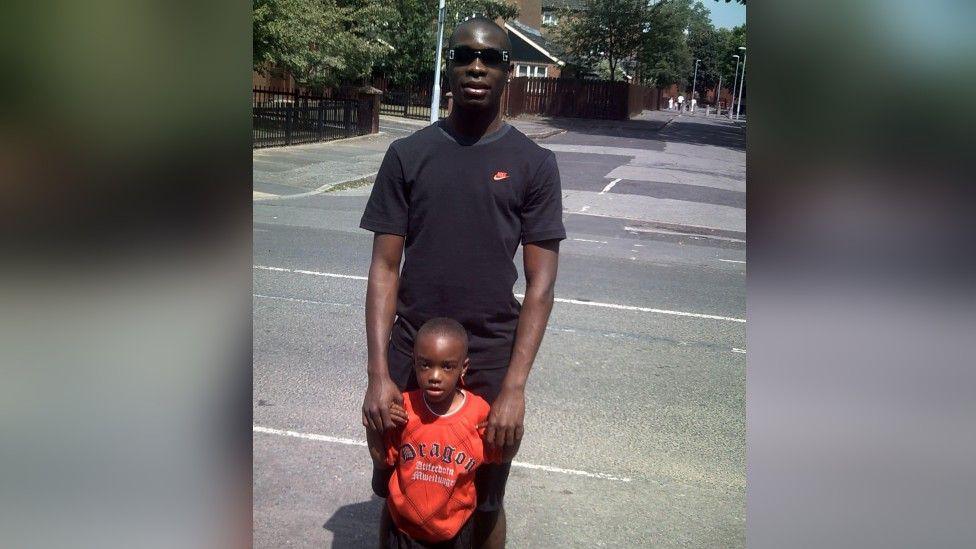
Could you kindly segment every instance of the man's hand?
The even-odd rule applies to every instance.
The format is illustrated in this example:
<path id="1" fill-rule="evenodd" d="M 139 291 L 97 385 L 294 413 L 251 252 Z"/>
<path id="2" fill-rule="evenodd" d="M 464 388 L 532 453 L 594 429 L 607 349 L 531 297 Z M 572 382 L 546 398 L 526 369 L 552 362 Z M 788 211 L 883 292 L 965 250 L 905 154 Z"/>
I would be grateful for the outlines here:
<path id="1" fill-rule="evenodd" d="M 391 404 L 402 405 L 402 395 L 395 384 L 389 376 L 378 376 L 375 378 L 371 378 L 368 384 L 363 405 L 363 426 L 380 432 L 397 427 L 391 416 Z"/>
<path id="2" fill-rule="evenodd" d="M 513 456 L 523 436 L 523 426 L 525 407 L 524 391 L 520 389 L 503 389 L 492 404 L 487 423 L 485 434 L 485 442 L 497 448 L 502 448 L 503 453 L 509 457 Z"/>

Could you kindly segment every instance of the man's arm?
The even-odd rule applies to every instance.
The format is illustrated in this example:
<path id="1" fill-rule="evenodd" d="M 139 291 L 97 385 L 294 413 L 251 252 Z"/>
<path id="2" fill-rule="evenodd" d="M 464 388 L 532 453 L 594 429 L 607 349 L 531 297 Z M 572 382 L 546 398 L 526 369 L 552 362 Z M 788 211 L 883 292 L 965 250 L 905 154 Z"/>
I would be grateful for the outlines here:
<path id="1" fill-rule="evenodd" d="M 363 406 L 363 425 L 369 429 L 380 431 L 395 427 L 389 411 L 392 401 L 402 405 L 402 395 L 389 375 L 387 351 L 395 315 L 400 263 L 404 245 L 404 236 L 377 233 L 374 238 L 366 295 L 366 323 L 368 358 L 367 367 L 368 383 Z"/>
<path id="2" fill-rule="evenodd" d="M 526 291 L 517 328 L 512 356 L 500 393 L 492 405 L 485 436 L 486 441 L 499 447 L 504 446 L 505 460 L 511 460 L 522 437 L 525 404 L 524 390 L 529 373 L 543 338 L 554 300 L 554 287 L 558 265 L 559 240 L 549 240 L 524 245 L 523 250 Z"/>

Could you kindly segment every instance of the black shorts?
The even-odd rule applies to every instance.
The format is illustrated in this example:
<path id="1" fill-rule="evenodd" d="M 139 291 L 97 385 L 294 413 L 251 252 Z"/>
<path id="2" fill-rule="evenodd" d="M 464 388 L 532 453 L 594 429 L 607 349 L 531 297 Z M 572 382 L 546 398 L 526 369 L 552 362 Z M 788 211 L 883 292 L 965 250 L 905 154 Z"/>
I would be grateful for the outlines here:
<path id="1" fill-rule="evenodd" d="M 484 463 L 476 471 L 475 484 L 478 503 L 475 511 L 484 512 L 496 512 L 502 507 L 507 482 L 512 463 Z M 486 400 L 490 406 L 500 392 L 507 367 L 497 368 L 473 369 L 469 367 L 463 379 L 462 387 Z M 390 375 L 401 391 L 411 391 L 419 388 L 414 372 L 412 357 L 394 348 L 392 344 L 388 347 L 388 362 Z"/>
<path id="2" fill-rule="evenodd" d="M 397 528 L 391 519 L 389 529 L 385 532 L 382 547 L 386 549 L 470 549 L 473 545 L 473 525 L 474 521 L 472 515 L 465 523 L 454 537 L 449 540 L 433 543 L 414 539 Z"/>

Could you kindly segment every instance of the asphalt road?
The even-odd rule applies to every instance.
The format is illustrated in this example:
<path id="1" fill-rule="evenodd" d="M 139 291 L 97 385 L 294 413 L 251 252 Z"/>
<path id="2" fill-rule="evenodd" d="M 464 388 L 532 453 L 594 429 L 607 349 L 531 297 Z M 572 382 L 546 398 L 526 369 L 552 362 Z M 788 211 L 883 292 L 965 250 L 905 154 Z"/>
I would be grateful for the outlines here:
<path id="1" fill-rule="evenodd" d="M 564 215 L 569 237 L 562 245 L 555 310 L 527 388 L 526 435 L 508 487 L 509 547 L 741 547 L 745 545 L 745 238 L 717 238 L 643 227 L 640 210 L 625 218 L 592 214 L 575 208 Z M 381 501 L 371 496 L 368 460 L 360 420 L 366 361 L 363 310 L 371 234 L 357 228 L 369 188 L 283 201 L 254 203 L 254 546 L 259 547 L 303 546 L 372 547 Z M 647 206 L 636 197 L 660 198 L 696 207 L 745 208 L 744 130 L 733 125 L 681 118 L 659 132 L 569 132 L 539 142 L 556 150 L 566 193 L 582 192 L 581 199 L 616 200 L 615 209 Z M 674 153 L 668 179 L 612 148 Z M 410 133 L 414 128 L 385 121 L 383 131 Z M 631 178 L 612 175 L 623 167 Z M 590 152 L 574 152 L 573 146 L 589 147 Z"/>

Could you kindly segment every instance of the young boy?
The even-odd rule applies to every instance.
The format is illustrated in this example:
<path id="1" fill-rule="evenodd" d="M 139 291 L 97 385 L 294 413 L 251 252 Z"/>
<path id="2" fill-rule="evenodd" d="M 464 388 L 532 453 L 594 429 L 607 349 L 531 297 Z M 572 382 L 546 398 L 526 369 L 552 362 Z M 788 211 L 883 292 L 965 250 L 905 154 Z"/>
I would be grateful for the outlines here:
<path id="1" fill-rule="evenodd" d="M 472 517 L 476 504 L 474 479 L 476 468 L 488 460 L 498 463 L 500 456 L 489 453 L 481 437 L 490 409 L 485 400 L 461 388 L 459 383 L 468 366 L 466 331 L 458 322 L 445 318 L 435 318 L 425 323 L 417 333 L 413 356 L 416 379 L 419 389 L 403 393 L 403 406 L 392 404 L 390 413 L 399 427 L 384 434 L 367 429 L 367 442 L 374 463 L 373 488 L 377 495 L 388 498 L 381 524 L 381 547 L 421 547 L 452 548 L 471 547 Z"/>

